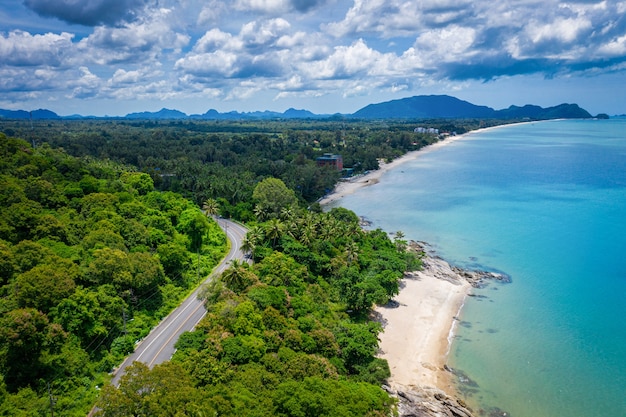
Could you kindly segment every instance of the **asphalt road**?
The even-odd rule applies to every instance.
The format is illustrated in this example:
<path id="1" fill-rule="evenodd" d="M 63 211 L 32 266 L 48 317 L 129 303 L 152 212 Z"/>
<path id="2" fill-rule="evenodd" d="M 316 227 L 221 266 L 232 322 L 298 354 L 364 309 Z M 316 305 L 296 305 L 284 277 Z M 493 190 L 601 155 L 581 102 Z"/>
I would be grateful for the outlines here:
<path id="1" fill-rule="evenodd" d="M 137 346 L 134 353 L 127 357 L 116 371 L 111 383 L 117 387 L 121 377 L 124 373 L 126 368 L 135 361 L 143 362 L 151 368 L 155 365 L 170 360 L 175 351 L 174 346 L 181 334 L 186 331 L 191 331 L 206 314 L 203 302 L 197 298 L 202 284 L 197 289 L 177 308 L 159 323 Z M 245 260 L 245 255 L 241 249 L 241 244 L 247 232 L 246 227 L 225 219 L 217 219 L 219 224 L 225 231 L 231 243 L 230 251 L 213 272 L 203 283 L 210 281 L 214 276 L 219 274 L 229 266 L 231 260 L 236 259 Z"/>

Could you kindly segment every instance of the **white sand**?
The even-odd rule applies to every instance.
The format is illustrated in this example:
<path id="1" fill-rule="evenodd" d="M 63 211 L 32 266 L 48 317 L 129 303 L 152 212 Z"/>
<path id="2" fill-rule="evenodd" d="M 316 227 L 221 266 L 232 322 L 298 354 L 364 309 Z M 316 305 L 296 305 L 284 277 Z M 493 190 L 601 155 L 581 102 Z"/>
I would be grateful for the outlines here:
<path id="1" fill-rule="evenodd" d="M 402 280 L 404 287 L 394 299 L 399 305 L 392 307 L 377 307 L 376 311 L 380 314 L 385 329 L 380 336 L 380 356 L 388 361 L 391 372 L 391 377 L 388 382 L 393 387 L 435 387 L 451 393 L 454 389 L 451 384 L 451 374 L 443 370 L 446 360 L 456 318 L 472 286 L 452 270 L 447 262 L 440 259 L 427 258 L 423 270 L 411 274 Z"/>

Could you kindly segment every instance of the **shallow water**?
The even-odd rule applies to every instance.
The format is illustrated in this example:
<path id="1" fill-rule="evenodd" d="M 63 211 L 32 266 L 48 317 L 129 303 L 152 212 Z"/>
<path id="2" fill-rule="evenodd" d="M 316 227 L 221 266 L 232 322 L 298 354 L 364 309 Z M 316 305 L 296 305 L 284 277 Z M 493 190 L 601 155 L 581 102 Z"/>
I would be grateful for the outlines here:
<path id="1" fill-rule="evenodd" d="M 626 144 L 626 119 L 555 121 L 514 125 L 476 133 L 401 165 L 383 175 L 378 185 L 364 188 L 334 203 L 350 209 L 372 221 L 374 226 L 392 232 L 402 230 L 408 239 L 429 241 L 438 253 L 456 265 L 504 271 L 512 276 L 513 283 L 506 285 L 492 284 L 467 300 L 449 359 L 450 365 L 461 370 L 479 386 L 461 385 L 461 390 L 475 410 L 493 411 L 495 406 L 514 417 L 581 416 L 626 416 Z"/>

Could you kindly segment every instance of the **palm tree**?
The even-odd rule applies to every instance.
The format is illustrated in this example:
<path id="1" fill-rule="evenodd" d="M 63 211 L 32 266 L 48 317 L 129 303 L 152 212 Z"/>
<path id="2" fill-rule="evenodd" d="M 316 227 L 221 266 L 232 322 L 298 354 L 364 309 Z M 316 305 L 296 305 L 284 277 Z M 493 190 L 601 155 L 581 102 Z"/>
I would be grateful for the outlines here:
<path id="1" fill-rule="evenodd" d="M 254 213 L 257 219 L 257 220 L 262 221 L 266 219 L 267 217 L 267 213 L 265 209 L 259 205 L 257 204 L 254 209 Z"/>
<path id="2" fill-rule="evenodd" d="M 351 263 L 357 260 L 358 260 L 358 256 L 359 248 L 357 244 L 354 241 L 350 241 L 346 246 L 344 251 L 348 265 L 353 264 Z"/>
<path id="3" fill-rule="evenodd" d="M 402 240 L 405 236 L 403 232 L 401 231 L 397 231 L 394 236 L 394 242 L 396 246 L 399 251 L 404 251 L 406 248 L 407 243 L 406 240 Z"/>
<path id="4" fill-rule="evenodd" d="M 202 207 L 203 210 L 207 216 L 214 217 L 219 214 L 219 204 L 215 199 L 211 198 L 205 200 Z"/>
<path id="5" fill-rule="evenodd" d="M 248 264 L 238 259 L 233 259 L 229 268 L 224 271 L 221 276 L 221 280 L 227 288 L 231 289 L 234 293 L 239 293 L 245 289 L 248 285 L 249 277 Z"/>
<path id="6" fill-rule="evenodd" d="M 275 247 L 276 245 L 276 240 L 281 237 L 284 230 L 284 224 L 277 219 L 271 219 L 266 225 L 265 229 L 266 237 L 273 240 L 272 246 Z"/>
<path id="7" fill-rule="evenodd" d="M 290 220 L 294 217 L 295 213 L 292 206 L 289 206 L 281 208 L 280 217 L 281 220 L 286 221 Z"/>

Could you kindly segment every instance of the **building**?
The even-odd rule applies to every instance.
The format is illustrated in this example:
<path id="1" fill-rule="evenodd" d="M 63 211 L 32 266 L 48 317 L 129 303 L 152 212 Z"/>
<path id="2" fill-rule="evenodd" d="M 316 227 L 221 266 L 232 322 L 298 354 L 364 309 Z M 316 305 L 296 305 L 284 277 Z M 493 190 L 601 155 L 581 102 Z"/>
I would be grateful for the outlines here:
<path id="1" fill-rule="evenodd" d="M 338 171 L 343 169 L 343 163 L 342 156 L 337 154 L 326 153 L 322 156 L 316 158 L 316 162 L 318 166 L 331 166 L 335 167 Z"/>

